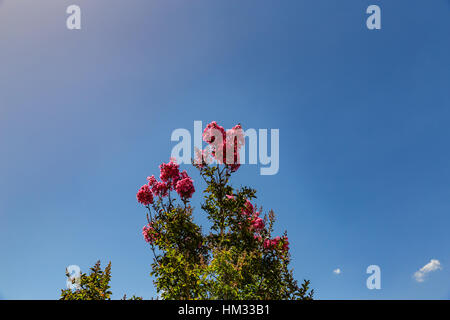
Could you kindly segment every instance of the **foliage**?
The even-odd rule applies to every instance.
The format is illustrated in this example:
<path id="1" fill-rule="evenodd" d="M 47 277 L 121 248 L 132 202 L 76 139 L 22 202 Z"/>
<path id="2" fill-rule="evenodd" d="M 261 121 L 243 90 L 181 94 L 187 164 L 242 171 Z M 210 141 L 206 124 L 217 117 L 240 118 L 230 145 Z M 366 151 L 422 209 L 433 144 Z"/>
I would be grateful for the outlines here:
<path id="1" fill-rule="evenodd" d="M 110 287 L 109 283 L 111 279 L 111 261 L 103 271 L 99 260 L 94 266 L 90 268 L 91 272 L 88 276 L 86 273 L 81 273 L 77 287 L 74 289 L 65 289 L 61 290 L 61 295 L 60 300 L 110 300 L 112 292 L 109 291 Z M 142 298 L 134 296 L 129 300 L 142 300 Z M 73 279 L 71 283 L 75 284 L 77 279 Z M 66 270 L 66 275 L 69 279 L 69 274 Z M 127 299 L 125 294 L 123 299 Z"/>
<path id="2" fill-rule="evenodd" d="M 251 202 L 256 196 L 256 190 L 246 187 L 236 189 L 231 186 L 230 181 L 231 176 L 239 167 L 237 154 L 241 145 L 240 125 L 236 126 L 232 132 L 224 130 L 214 122 L 205 129 L 204 140 L 210 145 L 208 150 L 198 151 L 198 156 L 192 163 L 198 169 L 207 186 L 204 192 L 204 201 L 202 208 L 211 224 L 209 232 L 204 234 L 201 228 L 193 220 L 193 209 L 188 201 L 194 190 L 192 180 L 185 171 L 180 173 L 174 160 L 160 166 L 161 181 L 157 181 L 154 176 L 148 177 L 148 184 L 141 187 L 137 195 L 137 200 L 147 208 L 147 224 L 143 229 L 143 234 L 154 256 L 151 275 L 155 277 L 154 282 L 159 295 L 164 299 L 312 299 L 313 291 L 309 289 L 310 282 L 306 280 L 299 286 L 288 266 L 290 261 L 289 244 L 286 232 L 282 237 L 271 238 L 276 214 L 271 210 L 261 219 L 260 212 Z M 235 152 L 231 163 L 226 161 L 222 150 Z M 186 184 L 187 178 L 190 192 L 181 192 L 180 183 Z M 210 137 L 223 135 L 219 146 Z M 177 201 L 174 191 L 178 194 L 180 201 Z M 230 135 L 235 143 L 230 144 Z M 214 159 L 216 164 L 211 164 Z"/>
<path id="3" fill-rule="evenodd" d="M 91 272 L 88 276 L 86 273 L 81 273 L 78 284 L 78 288 L 61 290 L 61 296 L 60 300 L 110 300 L 111 293 L 109 284 L 111 277 L 111 261 L 103 271 L 101 268 L 100 261 L 98 261 L 94 266 L 90 268 Z M 75 284 L 76 279 L 73 279 L 71 283 Z M 69 274 L 66 270 L 66 275 L 69 279 Z"/>

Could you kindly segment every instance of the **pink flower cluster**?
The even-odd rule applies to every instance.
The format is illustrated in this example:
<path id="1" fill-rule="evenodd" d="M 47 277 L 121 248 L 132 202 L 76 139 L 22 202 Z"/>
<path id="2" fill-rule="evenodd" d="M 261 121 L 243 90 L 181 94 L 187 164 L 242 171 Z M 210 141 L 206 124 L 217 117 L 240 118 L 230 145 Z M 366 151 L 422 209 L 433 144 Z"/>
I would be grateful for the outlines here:
<path id="1" fill-rule="evenodd" d="M 263 220 L 259 216 L 260 213 L 254 209 L 254 207 L 249 200 L 246 200 L 246 204 L 245 204 L 243 209 L 242 210 L 242 214 L 248 216 L 250 221 L 251 227 L 253 231 L 258 232 L 264 229 L 265 225 Z"/>
<path id="2" fill-rule="evenodd" d="M 180 179 L 179 165 L 176 163 L 174 159 L 169 159 L 171 160 L 167 163 L 163 163 L 159 166 L 160 168 L 160 178 L 162 182 L 166 183 L 169 187 L 171 189 L 176 186 L 177 181 Z"/>
<path id="3" fill-rule="evenodd" d="M 264 229 L 264 222 L 260 217 L 256 217 L 252 220 L 251 224 L 252 228 L 257 231 Z"/>
<path id="4" fill-rule="evenodd" d="M 148 224 L 143 227 L 142 233 L 146 242 L 152 244 L 157 240 L 157 238 L 153 227 L 151 226 L 153 225 Z"/>
<path id="5" fill-rule="evenodd" d="M 157 181 L 154 177 L 155 176 L 151 176 L 149 181 L 149 185 L 154 195 L 162 198 L 168 196 L 169 188 L 169 187 L 166 183 Z M 154 183 L 153 181 L 154 178 Z"/>
<path id="6" fill-rule="evenodd" d="M 198 163 L 200 167 L 204 167 L 204 163 L 209 163 L 209 157 L 212 156 L 218 163 L 227 165 L 231 170 L 233 172 L 237 171 L 240 166 L 239 150 L 245 143 L 245 137 L 241 125 L 239 124 L 229 130 L 226 130 L 214 121 L 207 125 L 203 133 L 203 140 L 209 144 L 210 150 L 196 150 L 196 163 Z"/>
<path id="7" fill-rule="evenodd" d="M 209 144 L 210 144 L 216 141 L 216 139 L 221 139 L 223 143 L 226 138 L 226 132 L 224 128 L 222 126 L 218 125 L 216 121 L 212 121 L 212 122 L 208 124 L 204 130 L 203 135 L 203 140 Z"/>
<path id="8" fill-rule="evenodd" d="M 265 239 L 264 242 L 260 233 L 265 227 L 264 220 L 259 217 L 260 214 L 249 200 L 246 200 L 244 207 L 241 212 L 241 214 L 247 216 L 250 221 L 250 226 L 251 230 L 255 232 L 254 239 L 260 242 L 262 242 L 264 249 L 271 249 L 280 248 L 279 244 L 281 243 L 281 250 L 285 251 L 289 251 L 289 242 L 287 236 L 280 237 L 278 236 L 272 239 Z M 227 199 L 233 200 L 236 198 L 232 195 L 226 195 Z"/>
<path id="9" fill-rule="evenodd" d="M 139 190 L 136 195 L 138 202 L 144 205 L 149 205 L 153 203 L 153 195 L 148 185 L 143 185 Z"/>
<path id="10" fill-rule="evenodd" d="M 180 196 L 182 199 L 186 199 L 191 198 L 195 190 L 193 183 L 193 181 L 189 176 L 178 181 L 176 185 L 176 191 Z"/>
<path id="11" fill-rule="evenodd" d="M 251 230 L 257 233 L 264 229 L 265 225 L 263 219 L 259 217 L 260 213 L 256 211 L 252 203 L 248 200 L 246 200 L 246 202 L 243 209 L 242 208 L 241 214 L 247 216 L 250 222 L 250 226 Z M 232 195 L 226 195 L 227 199 L 232 200 L 236 198 Z M 255 236 L 255 240 L 257 238 L 256 234 Z"/>
<path id="12" fill-rule="evenodd" d="M 243 209 L 241 213 L 244 215 L 249 216 L 253 215 L 255 210 L 253 204 L 248 200 L 247 199 Z"/>
<path id="13" fill-rule="evenodd" d="M 183 200 L 193 197 L 192 196 L 195 191 L 192 179 L 188 175 L 186 171 L 180 172 L 179 170 L 179 166 L 173 158 L 167 163 L 162 163 L 160 166 L 160 177 L 161 181 L 158 181 L 153 175 L 148 177 L 147 176 L 148 184 L 141 187 L 137 194 L 137 198 L 139 202 L 145 205 L 152 204 L 154 196 L 163 198 L 167 196 L 171 190 L 175 190 Z"/>
<path id="14" fill-rule="evenodd" d="M 279 243 L 282 243 L 281 248 L 284 252 L 285 251 L 289 250 L 289 242 L 287 236 L 281 237 L 278 236 L 273 239 L 265 239 L 263 243 L 263 247 L 266 249 L 273 249 L 279 247 Z"/>

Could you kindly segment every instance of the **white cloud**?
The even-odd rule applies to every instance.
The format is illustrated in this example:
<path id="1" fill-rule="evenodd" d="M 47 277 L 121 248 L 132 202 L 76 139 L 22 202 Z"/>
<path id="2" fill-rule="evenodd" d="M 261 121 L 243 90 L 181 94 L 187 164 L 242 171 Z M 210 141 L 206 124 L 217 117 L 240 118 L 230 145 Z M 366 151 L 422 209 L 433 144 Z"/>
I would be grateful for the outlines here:
<path id="1" fill-rule="evenodd" d="M 333 270 L 333 273 L 338 275 L 342 273 L 341 269 L 340 268 L 336 268 L 338 269 Z"/>
<path id="2" fill-rule="evenodd" d="M 417 282 L 424 282 L 426 274 L 437 270 L 442 269 L 442 267 L 438 259 L 431 259 L 429 263 L 428 263 L 420 269 L 414 273 L 414 278 L 415 278 Z"/>

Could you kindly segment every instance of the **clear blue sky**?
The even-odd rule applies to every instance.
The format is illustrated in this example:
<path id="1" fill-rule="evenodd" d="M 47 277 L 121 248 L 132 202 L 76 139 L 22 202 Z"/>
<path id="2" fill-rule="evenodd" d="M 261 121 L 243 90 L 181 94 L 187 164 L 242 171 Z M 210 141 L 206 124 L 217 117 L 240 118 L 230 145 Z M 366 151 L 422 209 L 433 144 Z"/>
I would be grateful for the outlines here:
<path id="1" fill-rule="evenodd" d="M 64 267 L 75 263 L 85 270 L 99 259 L 112 262 L 114 299 L 126 293 L 150 298 L 156 294 L 149 276 L 151 257 L 140 231 L 145 222 L 144 210 L 136 203 L 135 193 L 148 175 L 157 174 L 157 166 L 168 159 L 173 146 L 169 136 L 175 128 L 192 129 L 194 120 L 217 121 L 229 128 L 239 122 L 246 128 L 280 128 L 280 172 L 275 176 L 260 176 L 258 166 L 245 166 L 236 176 L 234 182 L 258 188 L 258 204 L 277 211 L 277 232 L 287 229 L 291 242 L 294 273 L 298 279 L 309 278 L 319 299 L 450 299 L 450 2 L 446 0 L 399 1 L 227 0 L 128 0 L 39 0 L 2 0 L 0 10 L 0 299 L 56 299 L 65 284 Z M 82 7 L 82 31 L 70 31 L 65 28 L 67 6 L 75 3 Z M 365 10 L 370 3 L 382 6 L 382 30 L 368 31 Z M 367 290 L 365 268 L 372 264 L 382 267 L 382 290 Z M 438 259 L 444 269 L 429 273 L 425 281 L 419 284 L 412 275 L 432 259 Z M 199 207 L 202 192 L 197 192 L 193 202 L 197 207 L 195 218 L 200 224 L 205 220 Z M 185 167 L 198 183 L 198 174 L 190 167 Z M 332 272 L 337 267 L 343 271 L 339 276 Z"/>

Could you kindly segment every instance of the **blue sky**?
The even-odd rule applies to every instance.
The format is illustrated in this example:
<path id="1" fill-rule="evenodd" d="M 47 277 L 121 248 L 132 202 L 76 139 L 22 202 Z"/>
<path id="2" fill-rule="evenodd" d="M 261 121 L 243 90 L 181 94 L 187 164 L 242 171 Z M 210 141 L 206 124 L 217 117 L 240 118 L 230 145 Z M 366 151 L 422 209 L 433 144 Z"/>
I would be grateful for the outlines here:
<path id="1" fill-rule="evenodd" d="M 149 273 L 152 257 L 140 233 L 145 221 L 144 210 L 136 203 L 135 194 L 148 175 L 157 174 L 157 166 L 168 159 L 173 145 L 169 134 L 176 128 L 193 129 L 193 120 L 217 121 L 228 128 L 239 122 L 246 128 L 280 128 L 280 172 L 273 176 L 260 176 L 258 166 L 245 166 L 235 175 L 234 185 L 249 185 L 258 188 L 258 204 L 277 213 L 277 232 L 287 230 L 291 243 L 292 265 L 297 279 L 310 278 L 318 299 L 450 299 L 450 150 L 447 145 L 450 138 L 450 4 L 447 0 L 423 1 L 335 1 L 263 0 L 229 1 L 135 0 L 21 1 L 3 0 L 0 7 L 0 299 L 56 299 L 65 284 L 64 268 L 75 263 L 85 270 L 99 259 L 112 262 L 114 299 L 132 293 L 148 298 L 156 295 Z M 382 10 L 382 30 L 369 32 L 364 22 L 368 5 L 379 4 Z M 75 3 L 82 8 L 82 31 L 66 30 L 66 7 Z M 380 265 L 382 290 L 366 289 L 366 268 L 373 264 Z M 416 282 L 412 275 L 432 259 L 439 260 L 443 269 L 429 273 L 423 283 Z M 200 209 L 201 192 L 195 193 L 196 222 L 206 221 Z M 186 166 L 192 176 L 202 188 L 197 172 Z M 332 272 L 337 267 L 343 271 L 339 276 Z"/>

